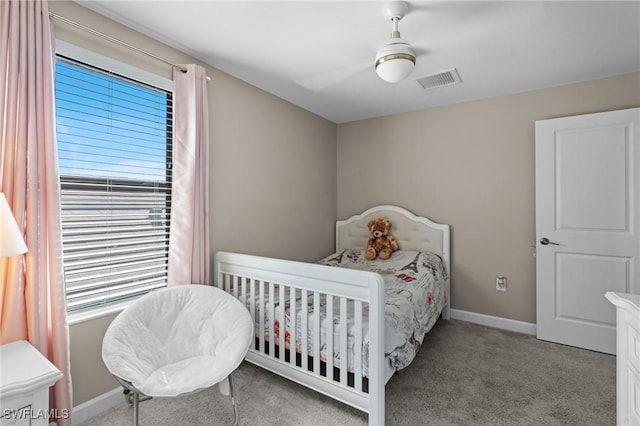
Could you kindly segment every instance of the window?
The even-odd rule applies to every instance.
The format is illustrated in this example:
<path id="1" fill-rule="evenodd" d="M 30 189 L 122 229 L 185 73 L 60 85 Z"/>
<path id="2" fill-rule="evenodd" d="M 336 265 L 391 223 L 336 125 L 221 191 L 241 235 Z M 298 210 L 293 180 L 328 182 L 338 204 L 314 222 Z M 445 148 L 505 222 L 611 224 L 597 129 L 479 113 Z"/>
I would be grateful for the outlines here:
<path id="1" fill-rule="evenodd" d="M 172 93 L 59 55 L 56 61 L 56 109 L 58 149 L 61 191 L 63 257 L 68 312 L 119 302 L 166 286 L 171 195 L 172 97 Z"/>

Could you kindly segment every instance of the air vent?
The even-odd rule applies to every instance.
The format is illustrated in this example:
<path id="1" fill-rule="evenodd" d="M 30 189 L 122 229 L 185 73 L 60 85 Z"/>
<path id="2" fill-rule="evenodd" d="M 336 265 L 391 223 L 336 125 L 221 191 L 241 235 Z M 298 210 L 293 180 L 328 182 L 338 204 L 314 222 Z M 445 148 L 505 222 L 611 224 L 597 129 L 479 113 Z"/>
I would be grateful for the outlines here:
<path id="1" fill-rule="evenodd" d="M 416 80 L 425 90 L 429 89 L 457 84 L 462 82 L 462 81 L 456 69 L 453 69 L 429 75 Z"/>

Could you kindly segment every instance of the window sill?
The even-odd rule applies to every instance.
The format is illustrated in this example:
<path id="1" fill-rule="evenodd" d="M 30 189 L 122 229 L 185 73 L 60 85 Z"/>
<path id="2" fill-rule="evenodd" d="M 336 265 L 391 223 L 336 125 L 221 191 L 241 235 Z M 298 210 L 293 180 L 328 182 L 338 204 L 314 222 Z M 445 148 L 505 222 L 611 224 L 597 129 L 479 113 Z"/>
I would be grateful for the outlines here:
<path id="1" fill-rule="evenodd" d="M 111 304 L 107 306 L 87 309 L 69 313 L 67 313 L 67 319 L 68 325 L 72 326 L 72 325 L 93 320 L 121 312 L 123 310 L 138 298 L 134 298 L 122 302 Z"/>

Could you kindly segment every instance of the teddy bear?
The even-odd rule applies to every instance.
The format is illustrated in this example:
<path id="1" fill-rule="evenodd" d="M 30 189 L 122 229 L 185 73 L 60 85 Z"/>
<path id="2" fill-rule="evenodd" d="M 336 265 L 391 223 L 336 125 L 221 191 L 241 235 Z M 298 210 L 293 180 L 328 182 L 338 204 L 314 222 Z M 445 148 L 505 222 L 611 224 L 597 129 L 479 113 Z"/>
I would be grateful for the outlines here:
<path id="1" fill-rule="evenodd" d="M 398 250 L 398 244 L 395 238 L 389 234 L 391 223 L 387 218 L 376 218 L 369 221 L 367 226 L 372 235 L 368 241 L 365 256 L 366 260 L 372 260 L 378 257 L 384 260 L 389 258 L 393 252 Z"/>

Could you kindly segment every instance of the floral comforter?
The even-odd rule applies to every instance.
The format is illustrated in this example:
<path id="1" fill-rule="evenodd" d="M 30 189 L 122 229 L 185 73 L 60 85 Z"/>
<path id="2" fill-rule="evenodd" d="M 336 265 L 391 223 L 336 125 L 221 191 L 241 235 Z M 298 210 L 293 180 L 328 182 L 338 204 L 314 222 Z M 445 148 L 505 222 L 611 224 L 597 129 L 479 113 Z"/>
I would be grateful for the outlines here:
<path id="1" fill-rule="evenodd" d="M 324 265 L 377 272 L 382 276 L 385 282 L 385 353 L 395 370 L 407 367 L 416 355 L 426 333 L 432 328 L 448 299 L 444 285 L 448 276 L 441 258 L 433 253 L 410 251 L 396 251 L 390 259 L 369 261 L 364 258 L 364 250 L 349 249 L 329 256 L 317 262 Z M 301 306 L 306 306 L 308 317 L 307 347 L 310 354 L 312 353 L 314 324 L 317 319 L 313 305 L 313 297 L 311 293 L 304 305 L 298 296 L 296 304 L 295 326 L 296 334 L 296 351 L 301 353 Z M 340 367 L 340 303 L 334 303 L 333 309 L 334 339 L 333 362 L 336 367 Z M 323 361 L 327 359 L 327 339 L 325 334 L 326 312 L 326 300 L 323 296 L 320 303 L 320 354 Z M 369 337 L 366 331 L 368 327 L 368 309 L 363 309 L 363 374 L 368 378 L 368 359 Z M 352 371 L 354 352 L 354 318 L 349 318 L 347 326 L 348 333 L 347 346 L 347 370 Z M 284 308 L 286 347 L 290 346 L 291 315 L 290 302 L 287 297 Z M 279 303 L 278 289 L 276 289 L 274 312 L 274 334 L 279 337 L 282 327 L 278 320 L 281 316 L 282 307 Z M 265 313 L 265 329 L 264 336 L 268 336 L 269 314 Z M 352 301 L 349 301 L 348 311 L 353 312 Z M 259 336 L 259 325 L 256 323 L 256 336 Z"/>
<path id="2" fill-rule="evenodd" d="M 397 251 L 387 260 L 376 259 L 371 261 L 364 259 L 364 250 L 346 250 L 326 258 L 319 262 L 326 265 L 378 272 L 385 282 L 385 353 L 395 370 L 407 367 L 416 355 L 426 333 L 432 328 L 448 300 L 449 295 L 445 291 L 444 284 L 448 276 L 441 258 L 433 253 L 409 251 Z"/>

